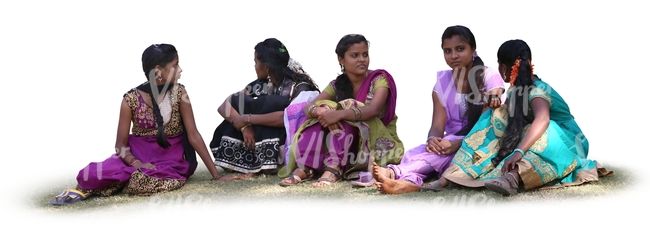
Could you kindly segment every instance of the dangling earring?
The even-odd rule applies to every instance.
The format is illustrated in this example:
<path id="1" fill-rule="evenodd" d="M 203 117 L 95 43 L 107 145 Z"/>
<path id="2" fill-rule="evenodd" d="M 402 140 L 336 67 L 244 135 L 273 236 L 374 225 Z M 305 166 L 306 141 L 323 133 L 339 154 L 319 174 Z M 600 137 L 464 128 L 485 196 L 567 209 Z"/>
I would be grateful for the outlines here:
<path id="1" fill-rule="evenodd" d="M 341 72 L 344 73 L 345 73 L 345 69 L 343 65 L 340 65 L 341 69 Z"/>
<path id="2" fill-rule="evenodd" d="M 503 75 L 502 77 L 505 82 L 506 79 L 506 75 Z"/>

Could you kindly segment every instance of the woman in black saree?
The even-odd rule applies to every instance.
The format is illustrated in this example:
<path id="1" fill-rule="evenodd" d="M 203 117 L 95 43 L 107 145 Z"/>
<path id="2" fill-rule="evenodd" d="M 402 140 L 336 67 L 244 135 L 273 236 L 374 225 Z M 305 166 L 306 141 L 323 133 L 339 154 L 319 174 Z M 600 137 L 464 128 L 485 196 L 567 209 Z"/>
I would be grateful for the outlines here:
<path id="1" fill-rule="evenodd" d="M 283 120 L 284 110 L 294 98 L 304 91 L 316 91 L 320 92 L 318 87 L 297 61 L 293 60 L 285 46 L 278 39 L 270 38 L 258 43 L 255 47 L 254 57 L 257 79 L 248 84 L 242 91 L 230 95 L 218 109 L 224 120 L 215 130 L 210 146 L 215 158 L 215 165 L 221 167 L 227 171 L 235 171 L 245 174 L 240 178 L 247 178 L 261 173 L 274 174 L 283 163 L 283 149 L 286 139 L 286 132 Z"/>

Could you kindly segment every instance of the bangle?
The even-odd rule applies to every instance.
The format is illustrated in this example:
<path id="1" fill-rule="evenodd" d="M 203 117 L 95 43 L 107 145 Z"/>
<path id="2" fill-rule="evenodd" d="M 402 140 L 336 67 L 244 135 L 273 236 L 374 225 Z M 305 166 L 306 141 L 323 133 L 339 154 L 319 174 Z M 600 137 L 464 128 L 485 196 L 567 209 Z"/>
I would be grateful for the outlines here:
<path id="1" fill-rule="evenodd" d="M 250 125 L 251 127 L 251 124 L 247 124 L 241 128 L 240 131 L 243 132 L 245 128 L 249 127 Z"/>
<path id="2" fill-rule="evenodd" d="M 317 107 L 316 105 L 313 105 L 308 108 L 308 112 L 307 112 L 310 117 L 310 118 L 314 118 L 313 112 L 314 112 Z"/>
<path id="3" fill-rule="evenodd" d="M 353 110 L 355 114 L 354 121 L 358 121 L 361 117 L 362 113 L 360 109 L 358 107 L 355 107 L 351 109 Z"/>
<path id="4" fill-rule="evenodd" d="M 429 136 L 426 141 L 427 144 L 429 140 L 432 140 L 430 139 L 437 137 L 435 136 Z"/>
<path id="5" fill-rule="evenodd" d="M 250 126 L 251 122 L 251 114 L 249 114 L 247 118 L 247 122 Z"/>
<path id="6" fill-rule="evenodd" d="M 513 154 L 516 152 L 522 153 L 521 154 L 522 156 L 522 158 L 525 152 L 522 150 L 518 148 L 517 148 L 513 151 L 512 155 Z"/>

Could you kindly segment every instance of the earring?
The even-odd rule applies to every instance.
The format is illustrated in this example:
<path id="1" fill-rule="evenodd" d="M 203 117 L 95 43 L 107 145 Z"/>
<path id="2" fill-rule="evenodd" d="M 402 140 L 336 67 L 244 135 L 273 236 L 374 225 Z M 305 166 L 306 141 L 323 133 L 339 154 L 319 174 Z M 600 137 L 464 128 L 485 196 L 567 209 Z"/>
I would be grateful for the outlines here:
<path id="1" fill-rule="evenodd" d="M 506 80 L 506 76 L 504 74 L 502 77 L 504 81 Z"/>
<path id="2" fill-rule="evenodd" d="M 162 81 L 162 77 L 160 74 L 157 79 L 160 81 Z"/>
<path id="3" fill-rule="evenodd" d="M 340 65 L 341 69 L 341 72 L 344 73 L 345 73 L 345 70 L 344 65 Z"/>

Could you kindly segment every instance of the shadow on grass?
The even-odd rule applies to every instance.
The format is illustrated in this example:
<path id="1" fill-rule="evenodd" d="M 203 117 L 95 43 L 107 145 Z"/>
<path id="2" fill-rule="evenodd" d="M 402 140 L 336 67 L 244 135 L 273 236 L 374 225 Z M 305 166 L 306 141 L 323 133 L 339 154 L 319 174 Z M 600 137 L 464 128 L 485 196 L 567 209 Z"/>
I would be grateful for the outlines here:
<path id="1" fill-rule="evenodd" d="M 383 195 L 378 193 L 374 185 L 366 188 L 352 188 L 349 181 L 337 182 L 328 187 L 312 188 L 308 182 L 295 186 L 283 187 L 278 185 L 281 179 L 276 176 L 263 175 L 245 180 L 229 182 L 210 181 L 210 175 L 204 166 L 199 166 L 199 170 L 190 178 L 185 186 L 175 191 L 148 196 L 133 196 L 120 193 L 109 197 L 93 197 L 75 204 L 66 206 L 55 206 L 47 204 L 56 195 L 66 188 L 74 187 L 76 182 L 69 182 L 51 186 L 29 198 L 28 204 L 43 213 L 68 212 L 100 212 L 108 210 L 122 210 L 139 205 L 160 206 L 172 206 L 176 205 L 191 206 L 196 205 L 235 204 L 243 202 L 322 202 L 369 203 L 389 201 L 394 202 L 403 202 L 447 206 L 453 205 L 458 206 L 481 206 L 525 202 L 557 201 L 583 199 L 592 199 L 615 194 L 623 191 L 632 186 L 634 182 L 632 173 L 625 169 L 606 166 L 606 168 L 614 171 L 613 175 L 601 178 L 599 182 L 585 184 L 578 186 L 550 190 L 528 191 L 510 197 L 506 197 L 483 189 L 460 188 L 441 192 L 420 192 L 397 195 Z"/>

